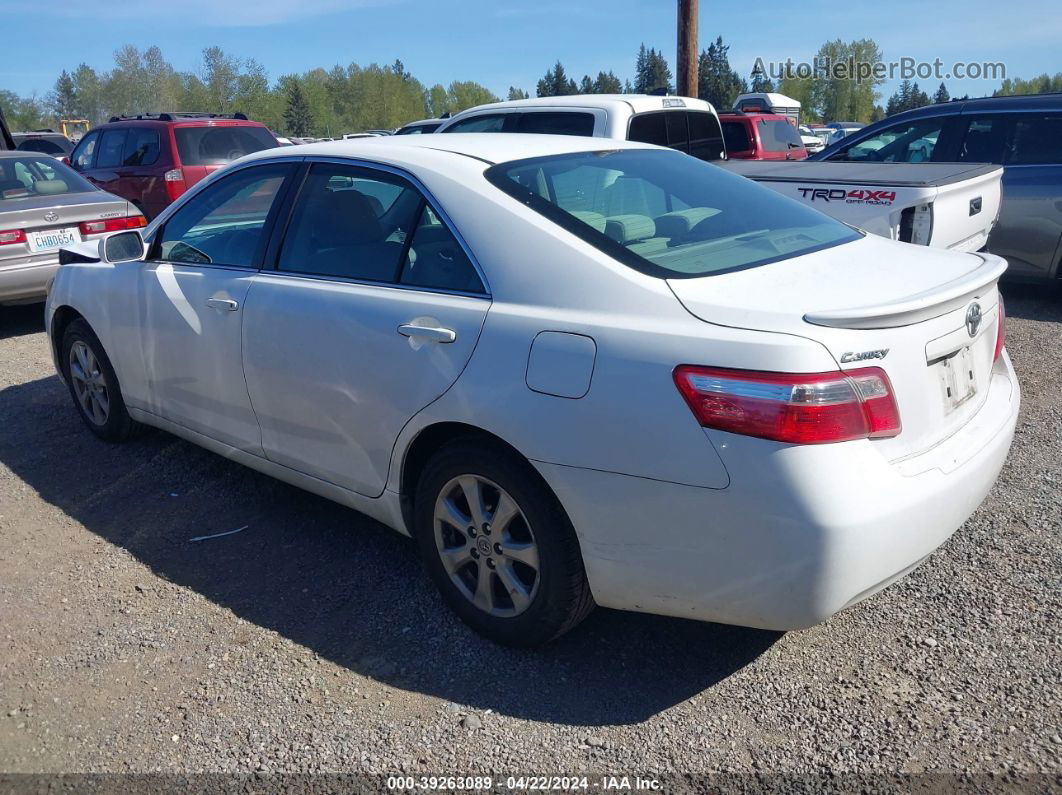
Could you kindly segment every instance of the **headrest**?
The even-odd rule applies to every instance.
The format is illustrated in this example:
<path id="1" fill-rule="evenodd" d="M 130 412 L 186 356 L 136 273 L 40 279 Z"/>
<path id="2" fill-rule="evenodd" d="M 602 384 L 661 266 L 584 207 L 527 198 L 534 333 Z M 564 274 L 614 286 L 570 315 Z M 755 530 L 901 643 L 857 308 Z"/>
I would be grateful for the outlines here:
<path id="1" fill-rule="evenodd" d="M 605 234 L 618 243 L 625 244 L 653 237 L 657 231 L 653 219 L 646 215 L 632 214 L 609 216 L 606 220 Z"/>
<path id="2" fill-rule="evenodd" d="M 655 224 L 658 235 L 670 238 L 681 237 L 687 234 L 697 226 L 702 221 L 715 215 L 719 214 L 720 210 L 713 208 L 700 207 L 670 212 L 655 218 Z"/>
<path id="3" fill-rule="evenodd" d="M 33 186 L 36 193 L 40 195 L 53 195 L 63 193 L 67 191 L 68 187 L 67 182 L 57 179 L 52 180 L 38 180 Z"/>

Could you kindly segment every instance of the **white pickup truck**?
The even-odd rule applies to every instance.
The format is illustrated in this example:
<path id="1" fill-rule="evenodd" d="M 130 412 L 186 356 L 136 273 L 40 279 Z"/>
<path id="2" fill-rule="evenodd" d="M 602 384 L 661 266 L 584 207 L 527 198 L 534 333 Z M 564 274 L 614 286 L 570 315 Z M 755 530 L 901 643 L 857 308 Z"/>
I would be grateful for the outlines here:
<path id="1" fill-rule="evenodd" d="M 725 160 L 723 136 L 715 109 L 704 100 L 672 96 L 620 95 L 576 95 L 508 101 L 479 106 L 459 112 L 440 126 L 435 134 L 466 132 L 522 132 L 579 135 L 637 141 L 665 145 L 743 175 L 854 226 L 891 239 L 963 251 L 976 251 L 984 246 L 999 213 L 1002 167 L 964 164 Z M 777 103 L 789 98 L 771 95 Z"/>
<path id="2" fill-rule="evenodd" d="M 732 160 L 717 163 L 722 167 L 753 180 L 842 221 L 877 235 L 906 242 L 967 252 L 982 249 L 999 215 L 1002 167 L 994 165 L 943 163 L 858 163 L 811 161 L 784 162 Z"/>

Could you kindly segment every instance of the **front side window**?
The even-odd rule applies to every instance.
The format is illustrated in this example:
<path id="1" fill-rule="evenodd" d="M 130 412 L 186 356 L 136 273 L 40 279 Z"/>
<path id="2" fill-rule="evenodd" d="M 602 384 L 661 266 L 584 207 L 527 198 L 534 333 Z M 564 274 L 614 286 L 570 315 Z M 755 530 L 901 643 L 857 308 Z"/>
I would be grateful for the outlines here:
<path id="1" fill-rule="evenodd" d="M 469 132 L 502 132 L 508 114 L 481 114 L 457 121 L 451 126 L 442 131 L 446 133 Z"/>
<path id="2" fill-rule="evenodd" d="M 278 143 L 271 133 L 263 127 L 236 125 L 232 126 L 180 126 L 173 128 L 181 165 L 188 166 L 223 165 L 248 154 L 265 149 L 278 147 Z"/>
<path id="3" fill-rule="evenodd" d="M 944 122 L 943 117 L 905 122 L 889 127 L 877 133 L 846 146 L 829 158 L 830 160 L 886 162 L 924 162 L 932 160 L 934 151 Z"/>
<path id="4" fill-rule="evenodd" d="M 692 278 L 752 267 L 798 256 L 858 239 L 860 235 L 845 225 L 744 178 L 674 152 L 628 149 L 549 156 L 499 164 L 487 170 L 487 179 L 498 188 L 622 263 L 659 278 Z"/>
<path id="5" fill-rule="evenodd" d="M 959 131 L 961 140 L 957 159 L 963 162 L 986 163 L 1002 163 L 1007 143 L 1008 133 L 1012 119 L 1008 114 L 997 116 L 977 116 L 963 119 Z"/>
<path id="6" fill-rule="evenodd" d="M 291 168 L 288 164 L 271 164 L 242 170 L 211 185 L 189 199 L 166 223 L 158 242 L 158 258 L 169 262 L 240 267 L 256 267 L 265 245 L 267 221 L 285 179 Z"/>
<path id="7" fill-rule="evenodd" d="M 367 281 L 394 282 L 398 280 L 406 250 L 406 242 L 420 211 L 422 199 L 420 193 L 406 181 L 389 173 L 338 164 L 318 163 L 312 166 L 295 204 L 281 251 L 278 268 L 284 271 Z"/>
<path id="8" fill-rule="evenodd" d="M 1013 136 L 1006 160 L 1008 164 L 1025 165 L 1062 164 L 1062 115 L 1030 115 L 1016 118 Z"/>
<path id="9" fill-rule="evenodd" d="M 96 146 L 100 133 L 96 132 L 90 132 L 84 136 L 75 149 L 71 156 L 71 163 L 75 169 L 82 170 L 90 168 L 93 162 Z"/>
<path id="10" fill-rule="evenodd" d="M 127 133 L 127 129 L 113 129 L 104 131 L 101 141 L 99 153 L 96 162 L 96 168 L 113 168 L 121 165 L 124 158 L 123 152 Z"/>

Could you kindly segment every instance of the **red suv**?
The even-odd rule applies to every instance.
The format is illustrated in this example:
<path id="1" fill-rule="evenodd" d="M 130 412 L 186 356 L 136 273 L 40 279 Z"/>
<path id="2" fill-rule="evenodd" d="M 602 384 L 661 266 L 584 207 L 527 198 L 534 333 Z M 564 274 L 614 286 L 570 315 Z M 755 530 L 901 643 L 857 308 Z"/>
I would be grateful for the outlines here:
<path id="1" fill-rule="evenodd" d="M 797 129 L 786 116 L 776 114 L 754 113 L 732 113 L 718 115 L 722 127 L 727 157 L 735 159 L 776 160 L 801 160 L 807 158 L 808 153 Z"/>
<path id="2" fill-rule="evenodd" d="M 135 204 L 148 219 L 153 218 L 186 190 L 212 172 L 245 154 L 280 145 L 273 134 L 262 124 L 248 120 L 241 112 L 232 115 L 170 112 L 133 116 L 111 117 L 110 122 L 92 129 L 83 137 L 66 162 L 96 185 Z"/>

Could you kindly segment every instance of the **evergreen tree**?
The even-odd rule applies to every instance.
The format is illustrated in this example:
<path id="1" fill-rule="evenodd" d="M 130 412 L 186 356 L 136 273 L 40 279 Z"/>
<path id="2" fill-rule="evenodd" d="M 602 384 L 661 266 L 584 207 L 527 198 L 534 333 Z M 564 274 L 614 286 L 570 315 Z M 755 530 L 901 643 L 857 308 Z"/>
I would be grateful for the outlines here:
<path id="1" fill-rule="evenodd" d="M 578 87 L 574 80 L 568 77 L 559 59 L 553 68 L 547 72 L 543 79 L 539 80 L 537 86 L 537 96 L 542 97 L 569 95 L 580 93 Z"/>
<path id="2" fill-rule="evenodd" d="M 511 86 L 510 85 L 507 98 L 509 101 L 520 100 L 529 98 L 528 93 L 522 89 Z"/>
<path id="3" fill-rule="evenodd" d="M 735 97 L 745 89 L 745 83 L 731 67 L 728 58 L 729 45 L 724 44 L 721 35 L 707 49 L 701 52 L 698 61 L 698 96 L 709 102 L 718 110 L 732 109 Z"/>
<path id="4" fill-rule="evenodd" d="M 658 52 L 653 48 L 647 49 L 643 43 L 640 47 L 635 66 L 635 77 L 633 85 L 633 93 L 650 94 L 661 90 L 670 91 L 672 75 L 667 62 L 662 53 Z"/>
<path id="5" fill-rule="evenodd" d="M 591 94 L 596 93 L 594 83 L 588 75 L 584 75 L 579 86 L 579 94 Z"/>
<path id="6" fill-rule="evenodd" d="M 933 103 L 939 104 L 949 102 L 950 100 L 950 95 L 944 83 L 942 82 L 933 97 Z"/>
<path id="7" fill-rule="evenodd" d="M 750 88 L 751 92 L 772 92 L 775 90 L 773 82 L 765 71 L 757 67 L 751 74 L 751 79 Z"/>
<path id="8" fill-rule="evenodd" d="M 623 86 L 617 76 L 611 70 L 608 72 L 599 72 L 594 82 L 594 93 L 603 94 L 618 94 L 623 93 Z"/>
<path id="9" fill-rule="evenodd" d="M 300 86 L 298 80 L 292 79 L 289 84 L 287 92 L 287 107 L 284 114 L 284 119 L 287 131 L 297 137 L 304 137 L 309 135 L 313 127 L 313 118 L 308 103 Z"/>
<path id="10" fill-rule="evenodd" d="M 50 103 L 58 119 L 75 118 L 77 100 L 74 80 L 70 74 L 64 69 L 57 80 L 50 99 Z"/>

